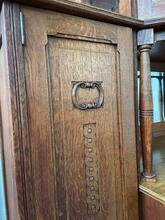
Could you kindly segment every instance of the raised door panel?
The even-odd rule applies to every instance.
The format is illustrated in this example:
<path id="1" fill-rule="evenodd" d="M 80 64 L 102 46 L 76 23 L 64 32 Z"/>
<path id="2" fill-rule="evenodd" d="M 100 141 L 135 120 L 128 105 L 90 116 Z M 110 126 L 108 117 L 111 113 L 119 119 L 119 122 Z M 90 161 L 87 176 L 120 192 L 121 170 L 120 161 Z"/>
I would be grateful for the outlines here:
<path id="1" fill-rule="evenodd" d="M 132 49 L 132 31 L 128 28 L 124 28 L 88 20 L 58 13 L 25 7 L 23 11 L 25 17 L 26 45 L 24 46 L 26 98 L 22 104 L 22 121 L 25 140 L 23 145 L 26 187 L 27 208 L 29 219 L 59 219 L 64 220 L 93 219 L 97 220 L 137 219 L 136 169 L 135 138 L 134 133 L 130 130 L 125 117 L 123 101 L 127 104 L 132 97 L 133 85 L 130 79 L 129 91 L 121 87 L 121 79 L 125 78 L 121 73 L 132 77 L 132 59 L 131 55 Z M 131 104 L 128 113 L 132 120 L 130 124 L 134 127 L 134 110 Z M 134 173 L 128 180 L 129 173 Z M 125 100 L 122 101 L 121 92 Z M 124 79 L 123 84 L 128 85 Z M 128 161 L 131 156 L 133 161 Z M 129 140 L 125 139 L 130 136 Z"/>
<path id="2" fill-rule="evenodd" d="M 119 155 L 118 151 L 119 145 L 118 122 L 117 111 L 118 107 L 117 104 L 116 65 L 116 52 L 114 46 L 104 44 L 74 40 L 50 38 L 48 45 L 48 55 L 50 63 L 50 67 L 53 110 L 56 157 L 55 164 L 57 183 L 57 190 L 58 209 L 61 216 L 65 214 L 71 219 L 86 219 L 94 215 L 96 219 L 116 219 L 116 197 L 122 194 L 116 195 L 116 187 L 121 188 L 121 180 L 117 186 L 115 180 L 117 175 L 121 179 L 121 172 L 115 167 L 115 163 L 119 163 Z M 80 104 L 84 104 L 84 109 L 86 108 L 85 104 L 90 103 L 97 103 L 102 89 L 104 98 L 101 108 L 92 107 L 84 111 Z M 74 88 L 81 83 L 75 92 L 76 100 L 80 106 L 75 106 L 72 99 L 74 95 Z M 66 207 L 61 207 L 61 201 L 65 202 Z M 102 87 L 98 90 L 94 85 Z M 62 159 L 59 155 L 63 155 Z"/>

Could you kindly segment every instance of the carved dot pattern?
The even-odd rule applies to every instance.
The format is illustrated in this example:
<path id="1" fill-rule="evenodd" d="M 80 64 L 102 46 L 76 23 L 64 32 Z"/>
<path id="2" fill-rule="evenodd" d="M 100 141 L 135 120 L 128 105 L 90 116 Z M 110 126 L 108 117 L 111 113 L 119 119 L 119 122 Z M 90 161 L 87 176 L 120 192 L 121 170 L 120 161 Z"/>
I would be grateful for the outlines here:
<path id="1" fill-rule="evenodd" d="M 89 215 L 94 215 L 98 213 L 100 209 L 99 189 L 98 174 L 97 160 L 96 143 L 96 124 L 92 123 L 90 124 L 85 124 L 84 127 L 84 136 L 85 156 L 86 173 L 87 193 L 87 211 Z"/>

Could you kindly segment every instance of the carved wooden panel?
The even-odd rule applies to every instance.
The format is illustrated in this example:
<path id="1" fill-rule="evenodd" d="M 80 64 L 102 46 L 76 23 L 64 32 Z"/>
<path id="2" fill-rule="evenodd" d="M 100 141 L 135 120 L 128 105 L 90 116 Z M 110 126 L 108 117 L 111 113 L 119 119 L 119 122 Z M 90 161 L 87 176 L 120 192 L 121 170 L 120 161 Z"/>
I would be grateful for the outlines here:
<path id="1" fill-rule="evenodd" d="M 52 58 L 48 60 L 51 87 L 51 94 L 53 105 L 53 115 L 54 120 L 56 157 L 55 164 L 55 169 L 57 169 L 56 184 L 56 188 L 58 193 L 57 200 L 58 209 L 62 218 L 64 218 L 65 213 L 70 215 L 70 219 L 81 219 L 82 215 L 84 219 L 90 219 L 92 215 L 95 215 L 95 219 L 105 219 L 109 218 L 116 219 L 116 210 L 117 212 L 115 189 L 117 187 L 115 181 L 116 176 L 114 151 L 113 147 L 119 148 L 119 139 L 114 139 L 114 136 L 106 137 L 108 129 L 110 133 L 114 131 L 119 138 L 117 112 L 115 114 L 115 109 L 117 109 L 117 95 L 108 96 L 117 92 L 116 81 L 116 46 L 114 45 L 82 41 L 78 40 L 60 39 L 53 37 L 49 37 L 47 47 L 47 57 Z M 81 111 L 81 109 L 73 107 L 72 98 L 72 82 L 102 82 L 102 87 L 104 90 L 104 104 L 103 108 L 89 109 L 86 111 Z M 88 89 L 80 89 L 76 92 L 80 103 L 87 103 L 94 97 L 98 98 L 98 93 L 97 89 L 86 88 Z M 92 191 L 89 187 L 91 184 L 96 189 Z M 60 197 L 63 190 L 63 198 Z M 111 119 L 116 117 L 116 121 Z M 93 131 L 88 133 L 88 129 Z M 61 160 L 61 155 L 65 159 Z M 90 171 L 87 169 L 95 169 Z"/>
<path id="2" fill-rule="evenodd" d="M 27 211 L 29 219 L 58 220 L 95 220 L 109 220 L 138 219 L 137 209 L 136 180 L 136 162 L 134 128 L 134 111 L 132 102 L 133 98 L 133 85 L 131 48 L 132 32 L 129 28 L 123 28 L 108 24 L 48 11 L 49 12 L 26 7 L 22 9 L 25 17 L 26 44 L 23 49 L 25 69 L 25 86 L 26 100 L 21 100 L 22 118 L 22 128 L 24 136 L 23 152 L 26 183 L 25 187 L 26 191 Z M 98 108 L 89 108 L 84 111 L 74 106 L 73 90 L 76 82 L 90 82 L 85 89 L 79 87 L 76 91 L 77 106 L 83 103 L 97 103 Z M 97 82 L 97 88 L 93 88 L 93 82 Z"/>
<path id="3" fill-rule="evenodd" d="M 83 126 L 84 130 L 84 137 L 85 157 L 86 174 L 87 198 L 87 211 L 89 215 L 93 215 L 99 212 L 100 208 L 100 201 L 99 188 L 99 184 L 98 175 L 99 177 L 98 170 L 98 163 L 96 143 L 96 124 L 92 123 L 88 124 L 86 124 Z"/>

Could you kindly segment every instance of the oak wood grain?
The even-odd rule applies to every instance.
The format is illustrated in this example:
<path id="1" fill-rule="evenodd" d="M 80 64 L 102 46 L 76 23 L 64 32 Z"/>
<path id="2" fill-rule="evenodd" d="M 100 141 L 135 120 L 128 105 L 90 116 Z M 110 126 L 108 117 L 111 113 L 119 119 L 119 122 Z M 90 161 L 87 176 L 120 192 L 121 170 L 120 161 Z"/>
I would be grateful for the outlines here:
<path id="1" fill-rule="evenodd" d="M 48 9 L 65 13 L 79 16 L 92 19 L 101 21 L 106 22 L 108 22 L 121 25 L 126 26 L 132 27 L 136 29 L 140 28 L 144 26 L 144 22 L 135 18 L 117 14 L 117 13 L 110 12 L 106 10 L 97 8 L 92 6 L 88 4 L 81 4 L 76 2 L 64 0 L 29 0 L 28 2 L 25 0 L 16 0 L 15 2 L 21 3 L 27 5 Z M 129 7 L 127 4 L 125 4 L 127 9 L 128 6 L 130 11 L 130 5 Z M 123 9 L 123 13 L 124 13 L 125 9 Z M 130 0 L 128 0 L 129 3 Z"/>
<path id="2" fill-rule="evenodd" d="M 18 119 L 18 109 L 16 95 L 16 90 L 15 77 L 16 69 L 14 59 L 14 44 L 12 28 L 12 14 L 11 5 L 7 2 L 5 2 L 2 7 L 1 14 L 2 41 L 3 61 L 2 59 L 3 67 L 0 76 L 1 77 L 0 84 L 1 82 L 0 91 L 0 98 L 2 118 L 2 128 L 3 144 L 5 167 L 5 179 L 7 206 L 8 213 L 8 217 L 10 220 L 21 219 L 25 219 L 24 199 L 24 194 L 22 184 L 22 165 L 20 146 L 19 132 Z"/>
<path id="3" fill-rule="evenodd" d="M 25 17 L 26 45 L 23 50 L 25 62 L 25 75 L 26 101 L 21 103 L 22 109 L 26 109 L 28 116 L 26 120 L 29 126 L 23 128 L 23 132 L 27 133 L 30 141 L 28 150 L 30 153 L 23 155 L 31 164 L 32 172 L 29 172 L 29 168 L 25 166 L 25 171 L 26 181 L 32 182 L 33 188 L 33 200 L 35 211 L 28 214 L 34 219 L 56 219 L 66 216 L 70 219 L 81 219 L 81 216 L 87 216 L 86 185 L 84 156 L 83 133 L 83 124 L 96 123 L 96 144 L 95 148 L 97 152 L 96 156 L 99 176 L 99 186 L 100 210 L 94 219 L 133 219 L 138 219 L 137 198 L 137 178 L 134 113 L 134 106 L 131 104 L 134 97 L 133 88 L 133 81 L 132 32 L 129 28 L 124 28 L 72 16 L 28 7 L 24 7 L 23 10 Z M 72 81 L 77 81 L 79 80 L 90 80 L 103 81 L 106 100 L 103 107 L 97 110 L 82 112 L 73 108 L 71 96 Z M 97 96 L 96 91 L 90 91 L 88 96 L 86 91 L 82 92 L 78 94 L 80 102 L 89 101 L 93 96 Z M 27 194 L 31 190 L 27 184 L 26 189 Z M 129 78 L 129 85 L 127 84 L 127 77 Z M 27 203 L 31 202 L 27 197 Z M 132 160 L 128 160 L 131 156 Z M 130 65 L 123 65 L 127 63 Z"/>
<path id="4" fill-rule="evenodd" d="M 133 41 L 132 30 L 128 28 L 73 16 L 46 10 L 28 7 L 22 7 L 25 19 L 26 44 L 22 47 L 20 39 L 19 6 L 15 4 L 11 7 L 9 3 L 4 3 L 2 10 L 2 18 L 5 70 L 1 77 L 3 95 L 1 95 L 2 117 L 4 140 L 5 171 L 9 219 L 42 219 L 134 219 L 138 219 L 137 180 L 134 110 L 133 73 Z M 99 81 L 104 89 L 104 103 L 100 108 L 93 110 L 81 111 L 73 105 L 71 95 L 73 83 L 80 81 Z M 95 89 L 78 89 L 77 96 L 80 103 L 96 101 L 99 92 Z M 88 160 L 91 154 L 94 162 L 92 175 L 88 170 Z M 88 187 L 89 181 L 88 177 L 94 178 L 94 192 Z M 87 127 L 94 132 L 87 134 Z"/>

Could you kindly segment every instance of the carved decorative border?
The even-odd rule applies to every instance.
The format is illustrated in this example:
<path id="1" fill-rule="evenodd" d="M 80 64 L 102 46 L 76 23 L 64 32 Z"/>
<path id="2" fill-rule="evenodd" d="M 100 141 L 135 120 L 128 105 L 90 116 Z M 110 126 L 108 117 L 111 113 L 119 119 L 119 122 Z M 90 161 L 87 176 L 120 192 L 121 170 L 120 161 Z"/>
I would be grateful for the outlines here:
<path id="1" fill-rule="evenodd" d="M 87 193 L 87 211 L 89 215 L 93 215 L 99 212 L 100 208 L 100 201 L 99 190 L 98 171 L 97 161 L 96 142 L 96 124 L 92 123 L 88 124 L 85 124 L 83 127 L 84 140 L 85 152 L 85 157 L 86 173 Z"/>

